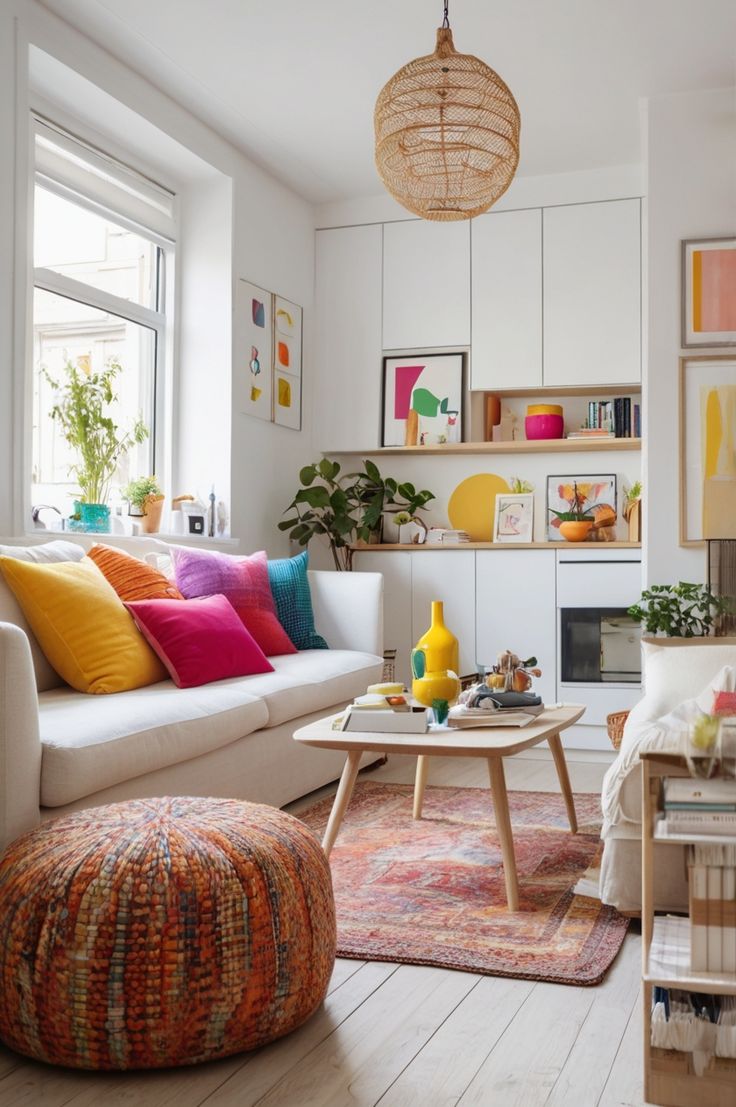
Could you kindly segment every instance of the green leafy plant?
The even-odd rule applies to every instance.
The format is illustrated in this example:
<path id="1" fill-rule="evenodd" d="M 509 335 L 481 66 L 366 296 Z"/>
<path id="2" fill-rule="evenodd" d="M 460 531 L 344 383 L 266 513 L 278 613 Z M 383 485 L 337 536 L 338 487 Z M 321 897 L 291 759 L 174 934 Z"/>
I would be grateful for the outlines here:
<path id="1" fill-rule="evenodd" d="M 522 494 L 528 494 L 534 492 L 534 484 L 524 479 L 517 477 L 512 477 L 510 480 L 510 488 L 511 492 L 517 495 Z"/>
<path id="2" fill-rule="evenodd" d="M 642 624 L 646 634 L 672 637 L 691 637 L 708 635 L 717 617 L 727 609 L 728 603 L 727 599 L 715 596 L 707 586 L 679 581 L 676 585 L 653 585 L 642 593 L 640 602 L 628 608 L 629 617 Z"/>
<path id="3" fill-rule="evenodd" d="M 301 486 L 285 513 L 291 516 L 278 524 L 280 531 L 289 531 L 289 537 L 305 547 L 314 536 L 324 536 L 329 544 L 336 570 L 351 570 L 353 562 L 353 544 L 357 541 L 368 542 L 380 527 L 384 512 L 406 512 L 412 520 L 435 495 L 427 490 L 418 490 L 409 482 L 401 483 L 392 478 L 383 478 L 377 466 L 369 460 L 364 460 L 362 472 L 342 474 L 340 463 L 324 458 L 301 469 L 299 476 Z"/>
<path id="4" fill-rule="evenodd" d="M 116 360 L 110 359 L 102 370 L 87 372 L 66 359 L 61 380 L 54 380 L 44 366 L 42 371 L 53 389 L 55 402 L 51 412 L 52 419 L 57 422 L 65 439 L 79 460 L 68 469 L 76 477 L 82 502 L 104 504 L 108 497 L 110 483 L 122 458 L 133 446 L 142 442 L 148 435 L 148 429 L 140 418 L 127 430 L 122 430 L 113 417 L 112 410 L 118 399 L 114 385 L 123 368 Z"/>
<path id="5" fill-rule="evenodd" d="M 626 504 L 636 502 L 641 498 L 643 489 L 642 482 L 637 480 L 625 491 L 624 496 Z"/>
<path id="6" fill-rule="evenodd" d="M 147 477 L 141 477 L 128 483 L 121 491 L 122 498 L 141 510 L 143 510 L 147 497 L 151 495 L 158 496 L 164 495 L 156 476 L 152 475 Z"/>

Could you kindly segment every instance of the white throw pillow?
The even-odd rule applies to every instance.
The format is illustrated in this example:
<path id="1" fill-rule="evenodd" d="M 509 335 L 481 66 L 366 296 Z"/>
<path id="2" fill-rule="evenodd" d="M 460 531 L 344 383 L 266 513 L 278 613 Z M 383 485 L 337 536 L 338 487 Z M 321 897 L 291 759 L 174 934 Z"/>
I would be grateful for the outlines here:
<path id="1" fill-rule="evenodd" d="M 0 622 L 8 622 L 19 626 L 28 637 L 32 654 L 38 692 L 61 686 L 63 682 L 44 655 L 12 592 L 8 587 L 1 572 L 0 574 Z M 79 561 L 85 556 L 85 549 L 75 543 L 63 540 L 54 540 L 37 545 L 25 546 L 0 545 L 0 555 L 34 563 L 55 563 L 69 561 Z"/>
<path id="2" fill-rule="evenodd" d="M 603 837 L 614 826 L 624 823 L 641 824 L 641 778 L 639 766 L 639 753 L 653 751 L 680 752 L 684 739 L 696 721 L 712 711 L 715 691 L 734 691 L 736 684 L 736 667 L 724 665 L 697 695 L 683 701 L 666 714 L 654 719 L 642 717 L 631 722 L 631 715 L 627 721 L 619 755 L 606 773 L 602 791 L 602 806 L 604 817 Z"/>

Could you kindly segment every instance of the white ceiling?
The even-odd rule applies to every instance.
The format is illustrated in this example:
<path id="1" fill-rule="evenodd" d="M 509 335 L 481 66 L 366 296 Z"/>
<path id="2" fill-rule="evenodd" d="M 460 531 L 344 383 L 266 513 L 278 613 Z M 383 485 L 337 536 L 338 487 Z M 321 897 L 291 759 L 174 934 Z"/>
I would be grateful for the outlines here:
<path id="1" fill-rule="evenodd" d="M 439 0 L 237 0 L 43 0 L 46 6 L 112 52 L 305 197 L 315 202 L 380 193 L 381 185 L 373 164 L 372 112 L 377 93 L 392 73 L 412 58 L 432 51 L 443 8 Z M 639 97 L 671 92 L 733 85 L 736 38 L 736 0 L 450 0 L 450 18 L 458 51 L 476 54 L 498 71 L 516 95 L 522 118 L 520 174 L 532 175 L 631 163 L 639 160 Z"/>

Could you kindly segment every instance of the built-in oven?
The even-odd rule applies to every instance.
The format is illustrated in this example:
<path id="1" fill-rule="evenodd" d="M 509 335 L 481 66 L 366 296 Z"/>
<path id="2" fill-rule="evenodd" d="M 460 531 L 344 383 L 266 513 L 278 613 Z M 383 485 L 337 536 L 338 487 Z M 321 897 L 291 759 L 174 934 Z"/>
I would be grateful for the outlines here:
<path id="1" fill-rule="evenodd" d="M 641 679 L 641 628 L 627 613 L 626 608 L 608 607 L 580 608 L 560 608 L 560 679 L 563 684 L 584 683 L 640 684 Z"/>

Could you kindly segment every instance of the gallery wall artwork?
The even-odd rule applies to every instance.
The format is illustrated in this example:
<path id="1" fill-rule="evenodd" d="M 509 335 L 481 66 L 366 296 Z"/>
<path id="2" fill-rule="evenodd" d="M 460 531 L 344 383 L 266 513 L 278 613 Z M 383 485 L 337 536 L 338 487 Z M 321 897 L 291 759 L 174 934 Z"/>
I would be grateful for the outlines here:
<path id="1" fill-rule="evenodd" d="M 278 424 L 297 430 L 301 429 L 302 324 L 302 308 L 276 295 L 274 299 L 273 316 L 274 320 L 273 369 L 274 403 L 274 421 Z"/>
<path id="2" fill-rule="evenodd" d="M 720 239 L 688 240 L 682 242 L 682 281 L 683 295 L 682 318 L 682 344 L 683 348 L 723 346 L 736 346 L 736 238 L 725 237 Z"/>
<path id="3" fill-rule="evenodd" d="M 253 283 L 242 279 L 237 282 L 235 301 L 235 349 L 241 353 L 235 368 L 235 404 L 240 412 L 296 430 L 301 430 L 302 382 L 302 308 Z"/>
<path id="4" fill-rule="evenodd" d="M 463 386 L 463 354 L 440 355 L 432 354 L 385 358 L 383 378 L 383 413 L 382 446 L 416 446 L 462 442 Z"/>
<path id="5" fill-rule="evenodd" d="M 533 537 L 534 494 L 530 493 L 502 493 L 496 495 L 496 503 L 494 524 L 493 541 L 501 543 L 516 543 L 531 542 Z"/>
<path id="6" fill-rule="evenodd" d="M 590 514 L 597 520 L 602 517 L 612 518 L 612 526 L 617 515 L 617 478 L 615 474 L 600 474 L 594 475 L 581 474 L 577 475 L 549 475 L 547 479 L 547 532 L 546 536 L 548 541 L 560 541 L 560 519 L 550 511 L 568 512 L 575 489 L 585 512 Z"/>
<path id="7" fill-rule="evenodd" d="M 681 544 L 690 544 L 701 541 L 705 537 L 726 538 L 736 534 L 736 356 L 682 358 L 680 365 L 680 447 L 681 469 Z"/>

